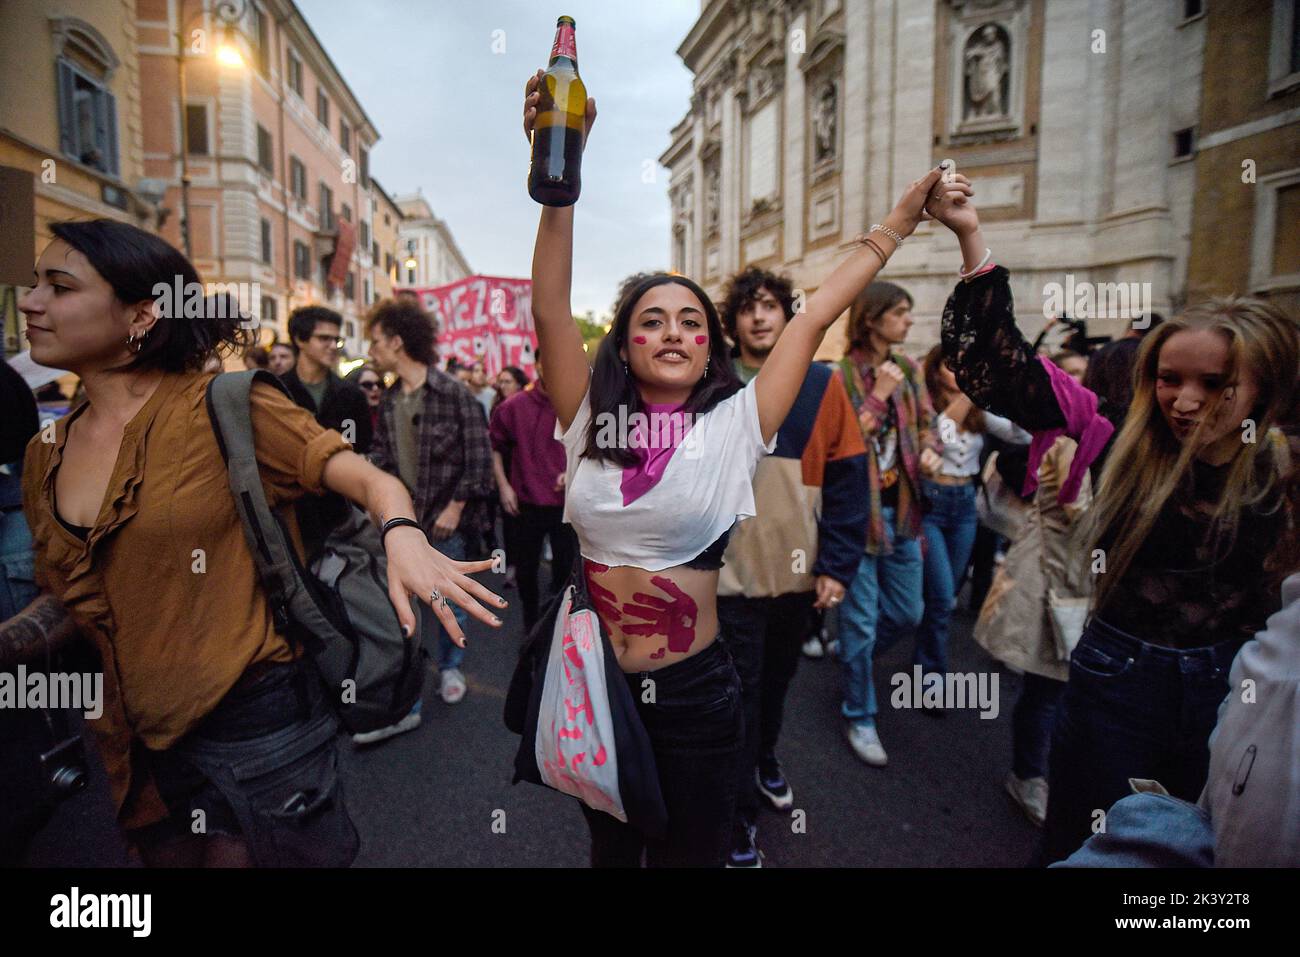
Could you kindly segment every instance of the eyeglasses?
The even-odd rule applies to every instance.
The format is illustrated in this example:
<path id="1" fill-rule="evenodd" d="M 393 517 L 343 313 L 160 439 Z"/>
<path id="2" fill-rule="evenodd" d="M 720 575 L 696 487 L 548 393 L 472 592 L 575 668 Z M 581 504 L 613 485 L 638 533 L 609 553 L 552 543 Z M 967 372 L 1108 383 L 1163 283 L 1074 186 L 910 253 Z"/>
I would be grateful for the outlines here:
<path id="1" fill-rule="evenodd" d="M 320 342 L 332 344 L 337 348 L 341 348 L 345 345 L 345 341 L 342 337 L 331 336 L 327 334 L 313 334 L 311 338 Z"/>
<path id="2" fill-rule="evenodd" d="M 378 381 L 364 381 L 359 384 L 361 388 L 368 390 L 381 388 L 381 383 Z"/>

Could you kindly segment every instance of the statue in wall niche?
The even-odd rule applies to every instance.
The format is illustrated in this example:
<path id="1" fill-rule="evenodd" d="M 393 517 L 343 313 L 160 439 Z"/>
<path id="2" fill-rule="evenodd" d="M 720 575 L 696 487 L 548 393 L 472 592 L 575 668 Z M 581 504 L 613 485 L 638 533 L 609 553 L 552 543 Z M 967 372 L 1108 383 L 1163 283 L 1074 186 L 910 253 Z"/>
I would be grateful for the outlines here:
<path id="1" fill-rule="evenodd" d="M 827 80 L 820 88 L 814 100 L 812 115 L 812 122 L 814 137 L 814 162 L 820 162 L 833 158 L 836 152 L 837 96 L 837 86 L 833 80 Z"/>
<path id="2" fill-rule="evenodd" d="M 999 118 L 1008 115 L 1009 46 L 1006 34 L 999 26 L 989 23 L 973 33 L 967 43 L 963 58 L 965 86 L 963 120 L 973 120 Z"/>

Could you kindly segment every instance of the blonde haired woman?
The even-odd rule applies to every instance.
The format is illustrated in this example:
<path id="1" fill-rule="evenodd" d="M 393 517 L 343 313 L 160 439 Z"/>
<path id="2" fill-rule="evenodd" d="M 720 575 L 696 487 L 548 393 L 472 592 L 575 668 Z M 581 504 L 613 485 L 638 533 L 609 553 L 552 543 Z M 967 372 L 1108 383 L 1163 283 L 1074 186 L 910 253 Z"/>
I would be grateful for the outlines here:
<path id="1" fill-rule="evenodd" d="M 1117 437 L 1103 415 L 1121 415 L 1049 362 L 1035 358 L 1016 325 L 1007 269 L 992 266 L 973 205 L 966 197 L 938 190 L 926 209 L 958 235 L 963 257 L 962 280 L 945 306 L 943 348 L 963 390 L 979 405 L 1005 415 L 1035 434 L 1028 475 L 1036 477 L 1036 460 L 1057 435 L 1066 434 L 1080 443 L 1057 500 L 1074 501 L 1088 465 L 1113 441 L 1075 557 L 1096 574 L 1092 615 L 1071 658 L 1070 677 L 1052 739 L 1049 773 L 1050 795 L 1042 859 L 1048 862 L 1066 857 L 1088 837 L 1096 817 L 1129 791 L 1128 778 L 1156 778 L 1175 796 L 1195 801 L 1207 778 L 1208 737 L 1228 689 L 1227 674 L 1234 655 L 1279 606 L 1263 566 L 1291 517 L 1280 489 L 1289 465 L 1285 444 L 1269 428 L 1294 404 L 1300 349 L 1295 321 L 1270 305 L 1254 299 L 1222 299 L 1196 305 L 1148 334 L 1137 356 L 1132 404 Z"/>

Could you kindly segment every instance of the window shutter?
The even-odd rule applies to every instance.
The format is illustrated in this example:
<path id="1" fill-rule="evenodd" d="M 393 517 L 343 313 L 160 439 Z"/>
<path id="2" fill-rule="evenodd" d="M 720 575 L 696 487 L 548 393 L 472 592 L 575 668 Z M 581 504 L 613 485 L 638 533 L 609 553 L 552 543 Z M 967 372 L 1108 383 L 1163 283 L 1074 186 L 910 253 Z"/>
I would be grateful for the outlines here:
<path id="1" fill-rule="evenodd" d="M 115 176 L 120 175 L 118 136 L 115 96 L 106 90 L 103 92 L 107 125 L 106 154 L 109 171 Z"/>
<path id="2" fill-rule="evenodd" d="M 60 140 L 60 149 L 66 156 L 79 156 L 74 100 L 75 80 L 74 72 L 69 64 L 60 59 L 56 61 Z"/>

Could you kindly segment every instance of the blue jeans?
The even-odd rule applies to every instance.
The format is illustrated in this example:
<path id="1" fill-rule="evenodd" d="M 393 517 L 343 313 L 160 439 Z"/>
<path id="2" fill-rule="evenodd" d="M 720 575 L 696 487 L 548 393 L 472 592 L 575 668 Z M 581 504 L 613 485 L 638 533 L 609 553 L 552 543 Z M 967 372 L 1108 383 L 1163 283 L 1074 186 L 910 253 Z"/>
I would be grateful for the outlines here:
<path id="1" fill-rule="evenodd" d="M 882 511 L 887 542 L 892 543 L 892 552 L 882 555 L 865 554 L 841 607 L 838 638 L 840 658 L 844 666 L 845 686 L 842 714 L 850 723 L 871 724 L 878 709 L 872 674 L 872 659 L 877 647 L 883 651 L 901 637 L 912 632 L 920 622 L 923 614 L 922 591 L 923 578 L 922 557 L 919 539 L 898 539 L 894 537 L 895 509 L 886 506 Z"/>
<path id="2" fill-rule="evenodd" d="M 432 609 L 423 600 L 420 604 L 421 639 L 426 649 L 436 639 L 436 659 L 439 670 L 459 669 L 465 654 L 464 649 L 454 644 Z M 462 562 L 466 557 L 466 544 L 463 535 L 458 532 L 446 539 L 430 542 L 438 551 L 452 559 Z M 462 631 L 467 633 L 469 620 L 468 615 L 460 606 L 448 601 L 455 618 Z"/>
<path id="3" fill-rule="evenodd" d="M 1130 793 L 1129 778 L 1157 779 L 1174 797 L 1195 802 L 1207 780 L 1209 760 L 1208 738 L 1217 721 L 1219 706 L 1229 691 L 1228 672 L 1239 645 L 1228 640 L 1213 646 L 1184 650 L 1153 645 L 1093 617 L 1071 657 L 1069 676 L 1053 733 L 1048 761 L 1050 794 L 1040 862 L 1049 864 L 1071 855 L 1090 835 L 1098 812 L 1105 812 Z"/>
<path id="4" fill-rule="evenodd" d="M 931 511 L 924 515 L 922 526 L 926 542 L 924 561 L 924 612 L 916 637 L 915 663 L 922 666 L 923 674 L 946 673 L 949 625 L 958 590 L 970 558 L 978 526 L 975 485 L 948 486 L 923 480 L 924 491 L 931 505 Z"/>

